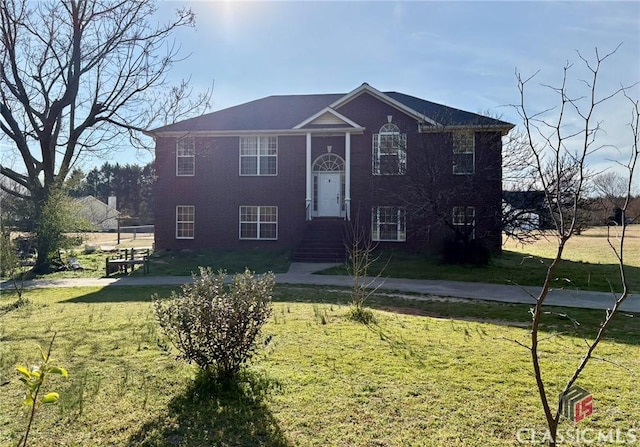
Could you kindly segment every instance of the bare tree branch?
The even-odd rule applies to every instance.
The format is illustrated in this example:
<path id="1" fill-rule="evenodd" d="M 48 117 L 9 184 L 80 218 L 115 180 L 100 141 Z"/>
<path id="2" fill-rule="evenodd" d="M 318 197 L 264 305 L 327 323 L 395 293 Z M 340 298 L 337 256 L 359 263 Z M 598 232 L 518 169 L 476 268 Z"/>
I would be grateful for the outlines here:
<path id="1" fill-rule="evenodd" d="M 597 138 L 602 131 L 601 122 L 595 120 L 596 108 L 622 93 L 630 100 L 632 107 L 631 134 L 632 142 L 627 165 L 628 173 L 627 183 L 624 188 L 623 217 L 631 199 L 631 185 L 638 157 L 639 116 L 638 101 L 628 97 L 628 88 L 623 87 L 599 97 L 598 80 L 601 76 L 602 64 L 616 53 L 619 46 L 602 57 L 596 48 L 594 63 L 584 57 L 578 51 L 578 56 L 584 66 L 589 70 L 591 79 L 578 81 L 587 89 L 586 95 L 570 96 L 568 92 L 569 72 L 573 65 L 568 63 L 563 67 L 562 81 L 559 87 L 546 86 L 556 93 L 560 104 L 552 118 L 547 116 L 548 109 L 541 113 L 530 112 L 526 99 L 525 90 L 533 77 L 525 78 L 517 74 L 520 103 L 515 107 L 524 123 L 524 127 L 531 151 L 538 183 L 544 190 L 546 203 L 553 221 L 557 244 L 555 257 L 548 267 L 545 279 L 532 312 L 532 325 L 530 343 L 531 358 L 536 384 L 551 437 L 550 445 L 554 446 L 562 405 L 562 398 L 554 405 L 551 399 L 556 397 L 547 390 L 540 358 L 540 342 L 544 340 L 540 332 L 542 320 L 548 313 L 543 310 L 552 284 L 556 277 L 556 270 L 563 257 L 564 249 L 568 240 L 581 229 L 582 221 L 581 211 L 592 175 L 588 168 L 590 157 L 605 146 L 596 146 Z M 620 235 L 615 244 L 610 236 L 609 243 L 618 260 L 622 290 L 617 294 L 613 294 L 615 301 L 591 342 L 584 338 L 586 350 L 562 391 L 561 396 L 565 395 L 574 384 L 590 360 L 620 307 L 629 295 L 624 255 L 625 226 L 623 222 Z M 567 124 L 567 114 L 571 109 L 581 124 L 573 130 Z M 576 328 L 580 323 L 571 319 Z"/>

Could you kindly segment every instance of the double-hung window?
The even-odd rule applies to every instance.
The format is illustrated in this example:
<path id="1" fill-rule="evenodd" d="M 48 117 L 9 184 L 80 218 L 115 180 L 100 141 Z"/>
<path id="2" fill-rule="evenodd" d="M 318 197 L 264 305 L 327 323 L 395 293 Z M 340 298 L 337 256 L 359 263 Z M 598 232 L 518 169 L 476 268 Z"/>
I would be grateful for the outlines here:
<path id="1" fill-rule="evenodd" d="M 372 208 L 372 240 L 377 241 L 395 241 L 399 242 L 406 241 L 406 210 L 402 207 L 381 206 Z"/>
<path id="2" fill-rule="evenodd" d="M 475 207 L 467 206 L 453 206 L 452 222 L 455 228 L 456 228 L 461 232 L 466 235 L 470 235 L 471 239 L 475 238 Z"/>
<path id="3" fill-rule="evenodd" d="M 458 131 L 453 133 L 453 174 L 460 175 L 464 175 L 473 174 L 475 171 L 475 133 L 472 131 Z"/>
<path id="4" fill-rule="evenodd" d="M 273 176 L 277 175 L 277 163 L 278 141 L 277 136 L 247 136 L 245 137 L 240 137 L 240 175 L 253 176 Z"/>
<path id="5" fill-rule="evenodd" d="M 277 226 L 278 218 L 278 208 L 275 206 L 240 206 L 240 218 L 239 239 L 246 239 L 277 240 L 278 236 Z"/>
<path id="6" fill-rule="evenodd" d="M 407 162 L 406 149 L 407 139 L 406 134 L 400 133 L 398 126 L 392 123 L 387 123 L 381 127 L 379 133 L 373 135 L 372 173 L 375 175 L 404 175 L 406 172 L 406 166 Z"/>
<path id="7" fill-rule="evenodd" d="M 195 207 L 190 205 L 178 205 L 176 208 L 176 239 L 194 239 L 195 219 Z"/>
<path id="8" fill-rule="evenodd" d="M 176 176 L 195 176 L 195 139 L 192 137 L 186 137 L 178 140 L 176 147 Z"/>

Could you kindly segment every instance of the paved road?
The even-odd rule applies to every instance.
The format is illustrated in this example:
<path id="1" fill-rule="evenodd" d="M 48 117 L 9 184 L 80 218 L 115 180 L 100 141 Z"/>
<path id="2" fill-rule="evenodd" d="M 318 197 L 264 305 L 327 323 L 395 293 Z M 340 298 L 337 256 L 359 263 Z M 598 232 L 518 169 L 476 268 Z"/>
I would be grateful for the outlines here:
<path id="1" fill-rule="evenodd" d="M 450 281 L 418 280 L 388 278 L 380 280 L 371 279 L 371 287 L 379 286 L 385 290 L 419 293 L 419 294 L 514 303 L 533 304 L 535 301 L 534 297 L 540 288 L 534 287 L 523 287 L 512 285 L 504 285 Z M 177 276 L 145 276 L 141 277 L 50 279 L 35 280 L 25 283 L 25 287 L 61 287 L 106 286 L 159 285 L 179 285 L 191 281 L 191 277 Z M 332 266 L 335 264 L 316 264 L 294 263 L 288 272 L 276 274 L 277 283 L 324 285 L 349 287 L 353 282 L 349 276 L 316 275 L 312 273 Z M 606 309 L 612 307 L 617 295 L 609 293 L 583 291 L 564 289 L 550 291 L 547 301 L 548 305 L 598 309 Z M 634 294 L 627 299 L 621 308 L 623 311 L 640 313 L 640 295 Z M 0 284 L 0 290 L 12 286 L 6 282 Z M 414 299 L 421 299 L 418 295 Z"/>

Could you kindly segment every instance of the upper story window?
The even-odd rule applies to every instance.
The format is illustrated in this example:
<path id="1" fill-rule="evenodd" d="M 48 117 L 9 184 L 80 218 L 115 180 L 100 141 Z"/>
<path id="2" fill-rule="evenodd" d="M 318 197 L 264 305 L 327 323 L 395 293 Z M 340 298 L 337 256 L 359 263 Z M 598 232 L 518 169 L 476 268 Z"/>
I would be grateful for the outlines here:
<path id="1" fill-rule="evenodd" d="M 240 206 L 240 218 L 239 239 L 252 239 L 277 240 L 278 207 L 274 206 Z"/>
<path id="2" fill-rule="evenodd" d="M 255 176 L 273 176 L 277 175 L 277 160 L 278 140 L 276 136 L 248 136 L 246 137 L 240 137 L 240 175 Z"/>
<path id="3" fill-rule="evenodd" d="M 195 219 L 195 207 L 190 205 L 178 205 L 176 208 L 176 239 L 194 239 Z"/>
<path id="4" fill-rule="evenodd" d="M 407 141 L 406 134 L 400 133 L 398 126 L 392 123 L 387 123 L 380 128 L 379 133 L 373 135 L 373 150 L 372 171 L 374 175 L 402 175 L 406 173 L 406 143 Z"/>
<path id="5" fill-rule="evenodd" d="M 464 234 L 468 234 L 473 239 L 475 236 L 475 207 L 467 206 L 453 206 L 452 222 L 455 228 L 456 228 Z"/>
<path id="6" fill-rule="evenodd" d="M 186 137 L 178 140 L 176 148 L 176 176 L 195 176 L 195 138 L 191 137 Z"/>
<path id="7" fill-rule="evenodd" d="M 396 241 L 401 242 L 406 240 L 406 212 L 404 208 L 400 207 L 381 206 L 372 208 L 372 240 L 377 241 Z"/>
<path id="8" fill-rule="evenodd" d="M 473 174 L 475 171 L 475 133 L 472 131 L 458 131 L 453 133 L 453 174 L 460 175 Z"/>

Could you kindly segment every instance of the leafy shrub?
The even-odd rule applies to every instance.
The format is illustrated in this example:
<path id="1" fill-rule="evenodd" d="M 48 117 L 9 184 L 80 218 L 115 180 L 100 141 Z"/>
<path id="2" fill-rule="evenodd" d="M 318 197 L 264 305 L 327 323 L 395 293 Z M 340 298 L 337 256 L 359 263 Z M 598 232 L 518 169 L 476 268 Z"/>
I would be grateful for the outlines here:
<path id="1" fill-rule="evenodd" d="M 350 320 L 367 325 L 372 324 L 376 322 L 375 316 L 372 310 L 361 306 L 351 305 L 347 315 Z"/>
<path id="2" fill-rule="evenodd" d="M 222 271 L 215 274 L 208 268 L 200 268 L 200 276 L 193 275 L 193 284 L 182 285 L 180 293 L 172 292 L 170 299 L 164 301 L 155 296 L 153 305 L 157 319 L 165 334 L 181 353 L 181 357 L 189 362 L 193 362 L 206 372 L 221 378 L 229 379 L 235 377 L 244 363 L 248 361 L 256 351 L 258 337 L 262 327 L 271 315 L 271 301 L 275 278 L 272 272 L 257 278 L 248 269 L 242 274 L 235 275 L 227 288 L 225 284 L 226 272 Z"/>
<path id="3" fill-rule="evenodd" d="M 462 240 L 451 237 L 444 240 L 441 249 L 441 259 L 444 264 L 467 264 L 479 266 L 488 265 L 491 257 L 491 253 L 487 246 L 480 240 L 476 239 L 471 239 L 467 241 Z"/>
<path id="4" fill-rule="evenodd" d="M 13 275 L 15 268 L 19 263 L 14 243 L 10 238 L 10 234 L 8 232 L 0 231 L 0 277 L 5 278 Z"/>

